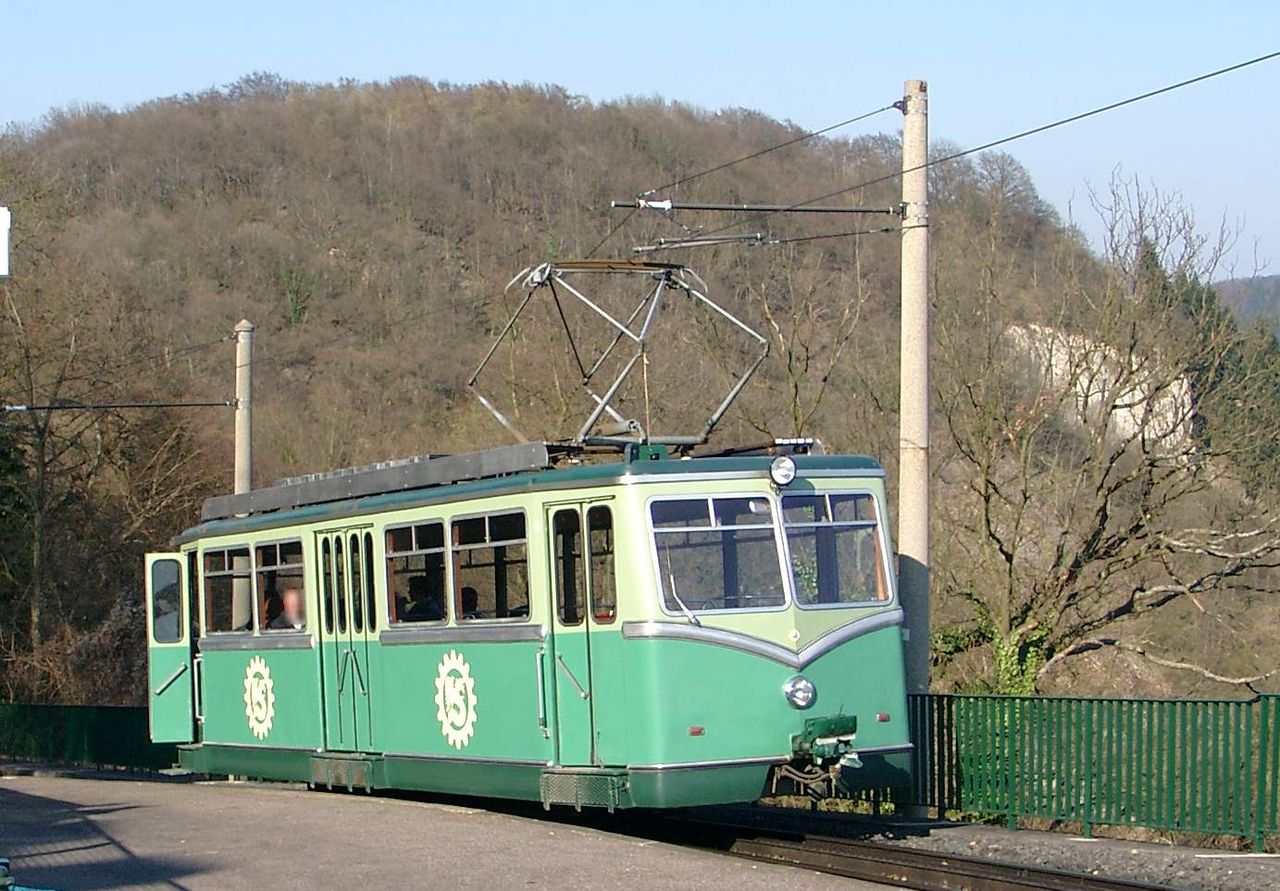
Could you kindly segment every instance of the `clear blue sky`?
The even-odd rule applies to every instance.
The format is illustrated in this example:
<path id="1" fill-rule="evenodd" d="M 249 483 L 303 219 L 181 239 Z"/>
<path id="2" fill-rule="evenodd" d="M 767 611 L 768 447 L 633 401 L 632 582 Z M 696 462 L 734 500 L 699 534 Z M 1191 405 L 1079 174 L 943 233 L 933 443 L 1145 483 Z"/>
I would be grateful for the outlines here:
<path id="1" fill-rule="evenodd" d="M 263 0 L 244 2 L 3 0 L 0 4 L 0 121 L 33 122 L 50 107 L 93 102 L 115 107 L 226 83 L 257 69 L 304 81 L 375 80 L 406 74 L 461 83 L 485 80 L 556 83 L 593 99 L 655 94 L 712 109 L 741 105 L 814 129 L 895 99 L 909 76 L 930 81 L 932 137 L 969 145 L 1280 48 L 1280 2 L 1025 2 L 810 3 L 710 2 L 384 2 L 380 0 Z M 1044 197 L 1095 232 L 1087 205 L 1088 184 L 1105 185 L 1115 169 L 1183 196 L 1205 228 L 1214 229 L 1223 217 L 1242 228 L 1236 272 L 1252 272 L 1255 248 L 1268 273 L 1280 273 L 1280 173 L 1274 160 L 1280 144 L 1280 64 L 1278 60 L 1008 147 L 1028 167 Z M 895 129 L 900 121 L 887 114 L 868 122 L 869 129 Z"/>

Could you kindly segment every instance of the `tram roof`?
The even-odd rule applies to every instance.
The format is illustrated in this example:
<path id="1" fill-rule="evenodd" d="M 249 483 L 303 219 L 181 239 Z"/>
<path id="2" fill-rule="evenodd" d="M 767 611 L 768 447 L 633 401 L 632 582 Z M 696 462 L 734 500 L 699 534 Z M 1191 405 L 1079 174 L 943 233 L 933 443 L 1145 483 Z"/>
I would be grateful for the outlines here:
<path id="1" fill-rule="evenodd" d="M 556 466 L 557 446 L 541 443 L 532 443 L 459 455 L 425 457 L 284 480 L 275 485 L 236 495 L 216 496 L 205 501 L 201 523 L 184 531 L 174 540 L 179 543 L 216 535 L 322 522 L 326 519 L 376 513 L 424 504 L 466 500 L 504 492 L 530 492 L 545 488 L 590 487 L 645 476 L 709 476 L 767 472 L 774 454 L 762 454 L 674 458 L 661 446 L 628 447 L 617 460 Z M 883 468 L 873 457 L 856 455 L 793 454 L 800 474 L 832 470 L 881 476 Z"/>

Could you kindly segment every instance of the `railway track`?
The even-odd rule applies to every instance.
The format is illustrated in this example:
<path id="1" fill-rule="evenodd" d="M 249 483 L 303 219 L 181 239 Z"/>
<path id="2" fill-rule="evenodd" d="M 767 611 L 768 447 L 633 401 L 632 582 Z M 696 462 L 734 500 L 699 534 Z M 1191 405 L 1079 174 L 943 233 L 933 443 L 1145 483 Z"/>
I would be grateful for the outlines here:
<path id="1" fill-rule="evenodd" d="M 793 839 L 756 836 L 735 840 L 729 848 L 729 853 L 751 859 L 800 867 L 821 872 L 922 891 L 1068 891 L 1171 891 L 1167 886 L 988 860 L 980 858 L 950 856 L 875 843 L 816 836 Z"/>
<path id="2" fill-rule="evenodd" d="M 838 830 L 835 821 L 816 821 L 819 832 L 811 832 L 798 821 L 778 813 L 767 815 L 757 810 L 739 814 L 731 808 L 716 816 L 688 814 L 671 820 L 661 835 L 670 842 L 723 851 L 731 855 L 919 891 L 1115 891 L 1181 891 L 1171 886 L 968 856 L 943 854 L 862 839 L 846 838 L 820 833 Z"/>

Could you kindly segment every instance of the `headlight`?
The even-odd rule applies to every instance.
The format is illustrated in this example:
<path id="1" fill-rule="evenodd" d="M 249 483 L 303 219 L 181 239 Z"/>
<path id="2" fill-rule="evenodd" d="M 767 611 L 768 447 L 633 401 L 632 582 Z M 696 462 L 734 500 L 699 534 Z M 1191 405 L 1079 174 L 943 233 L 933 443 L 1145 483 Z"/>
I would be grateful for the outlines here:
<path id="1" fill-rule="evenodd" d="M 793 481 L 796 475 L 796 466 L 792 456 L 782 455 L 775 458 L 771 463 L 769 470 L 770 479 L 779 487 L 785 487 Z"/>
<path id="2" fill-rule="evenodd" d="M 816 699 L 816 687 L 809 679 L 798 675 L 787 681 L 782 688 L 784 694 L 790 704 L 797 709 L 806 709 L 813 705 Z"/>

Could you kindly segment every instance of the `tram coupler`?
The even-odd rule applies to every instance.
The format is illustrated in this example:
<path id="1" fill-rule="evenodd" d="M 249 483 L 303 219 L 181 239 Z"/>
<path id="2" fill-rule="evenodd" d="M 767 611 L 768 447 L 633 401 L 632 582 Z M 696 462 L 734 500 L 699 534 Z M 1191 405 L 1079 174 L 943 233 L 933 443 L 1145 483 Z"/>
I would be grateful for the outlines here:
<path id="1" fill-rule="evenodd" d="M 851 714 L 805 719 L 801 733 L 792 736 L 792 755 L 797 758 L 809 757 L 815 764 L 828 759 L 841 759 L 854 752 L 854 742 L 856 738 L 857 718 Z"/>
<path id="2" fill-rule="evenodd" d="M 789 783 L 798 791 L 815 799 L 833 796 L 842 769 L 862 767 L 862 762 L 854 748 L 857 725 L 856 715 L 837 715 L 805 720 L 801 732 L 792 736 L 792 757 L 790 761 L 776 766 L 771 773 L 771 788 L 776 795 L 780 783 Z"/>

